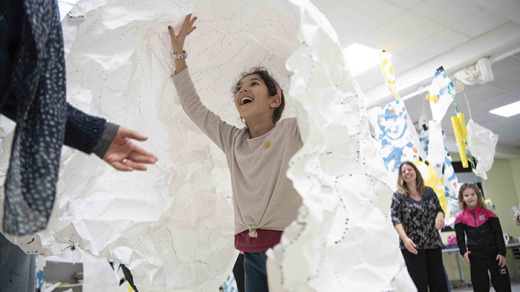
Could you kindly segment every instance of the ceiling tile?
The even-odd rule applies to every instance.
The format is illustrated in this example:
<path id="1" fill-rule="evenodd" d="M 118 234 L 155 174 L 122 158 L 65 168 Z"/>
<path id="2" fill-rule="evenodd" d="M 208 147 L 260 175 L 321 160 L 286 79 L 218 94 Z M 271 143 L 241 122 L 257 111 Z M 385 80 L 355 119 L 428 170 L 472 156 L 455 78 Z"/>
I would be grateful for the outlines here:
<path id="1" fill-rule="evenodd" d="M 489 31 L 509 21 L 509 19 L 488 9 L 482 9 L 482 10 L 459 21 L 453 24 L 451 27 L 467 35 L 472 37 L 476 37 Z"/>
<path id="2" fill-rule="evenodd" d="M 402 56 L 406 56 L 411 59 L 413 59 L 422 63 L 426 62 L 426 61 L 442 54 L 470 40 L 470 38 L 462 34 L 450 29 L 446 29 L 436 34 L 431 36 L 431 37 L 416 44 L 403 51 L 397 53 Z"/>
<path id="3" fill-rule="evenodd" d="M 489 83 L 496 87 L 506 90 L 512 90 L 516 88 L 520 83 L 520 60 L 513 57 L 509 57 L 493 64 L 492 63 L 492 68 L 494 76 L 494 80 Z"/>
<path id="4" fill-rule="evenodd" d="M 422 0 L 389 0 L 387 1 L 403 8 L 408 9 L 412 8 L 422 2 L 424 1 Z"/>
<path id="5" fill-rule="evenodd" d="M 343 2 L 343 0 L 311 0 L 311 1 L 321 12 L 325 14 L 331 10 L 335 9 L 337 6 Z"/>
<path id="6" fill-rule="evenodd" d="M 423 40 L 440 31 L 446 28 L 443 25 L 410 11 L 407 11 L 371 32 L 361 39 L 360 43 L 376 48 L 388 50 L 395 53 Z"/>
<path id="7" fill-rule="evenodd" d="M 520 1 L 516 0 L 491 0 L 493 1 L 485 0 L 472 0 L 477 2 L 481 5 L 502 15 L 514 21 L 520 25 Z"/>
<path id="8" fill-rule="evenodd" d="M 382 25 L 387 21 L 394 18 L 402 13 L 404 10 L 399 7 L 381 0 L 360 1 L 354 0 L 347 0 L 349 1 L 344 1 L 333 9 L 326 13 L 326 16 L 338 33 L 340 37 L 348 39 L 357 42 L 367 33 Z"/>
<path id="9" fill-rule="evenodd" d="M 480 84 L 469 86 L 465 86 L 465 91 L 467 99 L 471 109 L 475 107 L 479 107 L 480 104 L 503 94 L 508 92 L 504 90 L 493 86 L 489 84 L 479 85 Z M 455 96 L 455 101 L 463 108 L 467 108 L 467 104 L 462 92 Z"/>
<path id="10" fill-rule="evenodd" d="M 412 10 L 423 16 L 437 21 L 446 25 L 450 25 L 463 19 L 479 11 L 483 8 L 480 4 L 476 3 L 472 0 L 425 0 L 420 4 L 413 8 Z"/>

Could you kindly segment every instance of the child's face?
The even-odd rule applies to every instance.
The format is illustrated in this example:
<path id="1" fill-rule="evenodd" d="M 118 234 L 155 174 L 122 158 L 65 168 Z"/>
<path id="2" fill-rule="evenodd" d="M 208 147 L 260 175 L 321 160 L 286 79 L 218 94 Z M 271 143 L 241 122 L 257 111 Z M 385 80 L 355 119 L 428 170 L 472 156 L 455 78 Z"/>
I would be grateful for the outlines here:
<path id="1" fill-rule="evenodd" d="M 404 164 L 401 168 L 401 175 L 405 183 L 415 182 L 416 180 L 416 173 L 413 167 L 407 164 Z"/>
<path id="2" fill-rule="evenodd" d="M 475 191 L 471 188 L 466 188 L 463 193 L 463 200 L 467 207 L 471 209 L 472 209 L 476 206 L 478 201 L 478 197 Z"/>
<path id="3" fill-rule="evenodd" d="M 253 74 L 244 77 L 236 86 L 234 99 L 236 108 L 239 112 L 240 116 L 246 120 L 253 118 L 264 117 L 271 120 L 274 110 L 279 104 L 277 96 L 270 97 L 268 93 L 268 89 L 264 81 L 257 74 Z"/>

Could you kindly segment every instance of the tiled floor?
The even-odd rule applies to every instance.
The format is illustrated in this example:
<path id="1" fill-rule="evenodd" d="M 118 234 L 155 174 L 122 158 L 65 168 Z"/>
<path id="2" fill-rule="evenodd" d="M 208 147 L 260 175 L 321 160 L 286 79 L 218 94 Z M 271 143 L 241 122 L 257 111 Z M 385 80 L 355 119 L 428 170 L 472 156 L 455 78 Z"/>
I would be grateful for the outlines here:
<path id="1" fill-rule="evenodd" d="M 472 287 L 463 287 L 465 288 L 452 289 L 452 292 L 471 292 L 473 291 Z M 512 292 L 520 292 L 520 283 L 518 282 L 512 282 Z M 494 292 L 495 291 L 492 287 L 490 290 L 490 292 Z"/>

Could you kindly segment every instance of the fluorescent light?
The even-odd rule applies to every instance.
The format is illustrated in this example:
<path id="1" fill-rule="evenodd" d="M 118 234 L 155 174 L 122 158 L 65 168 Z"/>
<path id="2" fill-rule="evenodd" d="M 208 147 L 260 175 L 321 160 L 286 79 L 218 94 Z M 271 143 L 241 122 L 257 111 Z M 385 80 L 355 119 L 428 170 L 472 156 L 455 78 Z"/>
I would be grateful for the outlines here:
<path id="1" fill-rule="evenodd" d="M 505 117 L 509 117 L 520 113 L 520 101 L 517 101 L 512 103 L 489 111 L 489 112 L 493 114 L 498 115 Z"/>
<path id="2" fill-rule="evenodd" d="M 346 58 L 353 76 L 356 76 L 365 71 L 379 64 L 380 62 L 380 50 L 375 49 L 355 43 L 343 49 L 343 53 Z"/>

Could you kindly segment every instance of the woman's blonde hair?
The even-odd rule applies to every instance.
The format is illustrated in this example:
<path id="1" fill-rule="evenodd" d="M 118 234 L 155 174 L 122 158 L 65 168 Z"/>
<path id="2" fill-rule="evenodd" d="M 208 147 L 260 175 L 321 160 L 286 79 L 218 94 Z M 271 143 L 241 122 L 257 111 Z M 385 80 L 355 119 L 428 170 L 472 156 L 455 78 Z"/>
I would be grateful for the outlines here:
<path id="1" fill-rule="evenodd" d="M 403 161 L 405 162 L 402 162 L 399 168 L 398 179 L 397 184 L 398 192 L 404 196 L 406 197 L 410 195 L 402 176 L 402 167 L 406 164 L 412 167 L 416 173 L 416 186 L 417 190 L 421 196 L 423 196 L 425 192 L 425 188 L 424 181 L 420 172 L 418 169 L 412 162 L 408 161 Z"/>
<path id="2" fill-rule="evenodd" d="M 464 210 L 467 205 L 464 201 L 463 193 L 466 189 L 470 188 L 474 190 L 477 196 L 477 205 L 481 208 L 485 208 L 485 205 L 483 195 L 479 188 L 474 184 L 466 183 L 464 183 L 461 187 L 459 191 L 458 202 L 459 200 L 459 206 L 461 210 Z"/>

